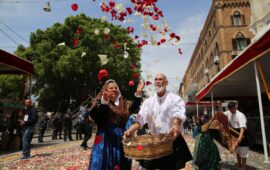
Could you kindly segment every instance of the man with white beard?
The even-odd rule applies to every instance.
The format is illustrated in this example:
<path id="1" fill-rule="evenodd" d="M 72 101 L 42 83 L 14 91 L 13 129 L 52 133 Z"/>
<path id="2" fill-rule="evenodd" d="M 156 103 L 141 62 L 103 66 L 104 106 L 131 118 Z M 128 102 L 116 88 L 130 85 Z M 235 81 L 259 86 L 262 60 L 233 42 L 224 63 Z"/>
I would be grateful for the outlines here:
<path id="1" fill-rule="evenodd" d="M 140 165 L 145 168 L 148 169 L 172 170 L 184 168 L 186 162 L 191 161 L 192 157 L 190 152 L 185 141 L 180 132 L 182 123 L 186 120 L 185 109 L 185 104 L 181 97 L 166 90 L 168 83 L 167 77 L 163 73 L 158 73 L 155 78 L 155 84 L 154 82 L 156 93 L 152 96 L 145 100 L 135 120 L 135 123 L 124 133 L 124 137 L 130 137 L 133 133 L 144 125 L 144 124 L 148 123 L 149 130 L 151 134 L 159 134 L 164 133 L 171 134 L 174 140 L 173 145 L 174 152 L 171 155 L 149 161 L 140 161 Z"/>

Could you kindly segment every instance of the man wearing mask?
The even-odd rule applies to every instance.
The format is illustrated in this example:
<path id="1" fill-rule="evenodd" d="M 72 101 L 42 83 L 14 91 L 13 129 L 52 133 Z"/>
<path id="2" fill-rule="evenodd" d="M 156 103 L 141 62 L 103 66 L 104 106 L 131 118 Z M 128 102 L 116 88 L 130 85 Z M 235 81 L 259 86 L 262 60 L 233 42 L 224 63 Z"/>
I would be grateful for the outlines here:
<path id="1" fill-rule="evenodd" d="M 25 114 L 23 120 L 20 121 L 20 126 L 22 126 L 23 130 L 22 145 L 23 149 L 22 154 L 22 159 L 28 159 L 30 156 L 30 150 L 31 136 L 34 131 L 34 126 L 36 123 L 38 118 L 37 115 L 36 109 L 32 106 L 32 102 L 30 99 L 26 99 L 25 102 Z"/>
<path id="2" fill-rule="evenodd" d="M 140 161 L 141 166 L 147 169 L 173 170 L 184 168 L 186 163 L 187 162 L 192 159 L 192 157 L 187 145 L 180 131 L 182 123 L 186 120 L 185 108 L 185 104 L 181 97 L 166 90 L 168 83 L 167 77 L 163 73 L 158 73 L 155 78 L 155 84 L 154 82 L 156 93 L 144 101 L 138 115 L 134 121 L 136 122 L 124 133 L 124 137 L 129 137 L 137 130 L 147 123 L 151 134 L 159 134 L 164 133 L 171 134 L 174 140 L 173 145 L 174 152 L 170 155 L 149 161 Z"/>

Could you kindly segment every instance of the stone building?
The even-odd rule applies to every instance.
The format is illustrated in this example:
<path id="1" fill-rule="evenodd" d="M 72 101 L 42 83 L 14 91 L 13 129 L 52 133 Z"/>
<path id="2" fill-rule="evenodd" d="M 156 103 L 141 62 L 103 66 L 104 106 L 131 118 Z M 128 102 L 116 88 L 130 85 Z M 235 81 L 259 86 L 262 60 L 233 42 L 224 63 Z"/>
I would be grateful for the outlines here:
<path id="1" fill-rule="evenodd" d="M 253 36 L 252 32 L 248 30 L 251 22 L 251 11 L 250 2 L 247 0 L 212 0 L 212 4 L 196 45 L 188 66 L 185 72 L 179 91 L 180 95 L 184 98 L 185 101 L 194 101 L 196 93 L 200 90 L 222 69 L 243 50 L 249 45 Z"/>

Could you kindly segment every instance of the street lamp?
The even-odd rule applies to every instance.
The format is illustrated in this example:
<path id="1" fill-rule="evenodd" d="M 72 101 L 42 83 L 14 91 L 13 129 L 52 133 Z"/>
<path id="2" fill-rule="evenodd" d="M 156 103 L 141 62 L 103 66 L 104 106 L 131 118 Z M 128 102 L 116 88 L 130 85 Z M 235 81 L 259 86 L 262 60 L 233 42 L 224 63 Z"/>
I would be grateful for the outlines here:
<path id="1" fill-rule="evenodd" d="M 47 2 L 43 8 L 44 11 L 49 12 L 51 11 L 50 2 Z"/>
<path id="2" fill-rule="evenodd" d="M 220 57 L 219 56 L 215 56 L 214 59 L 214 63 L 217 67 L 219 73 L 220 70 Z"/>

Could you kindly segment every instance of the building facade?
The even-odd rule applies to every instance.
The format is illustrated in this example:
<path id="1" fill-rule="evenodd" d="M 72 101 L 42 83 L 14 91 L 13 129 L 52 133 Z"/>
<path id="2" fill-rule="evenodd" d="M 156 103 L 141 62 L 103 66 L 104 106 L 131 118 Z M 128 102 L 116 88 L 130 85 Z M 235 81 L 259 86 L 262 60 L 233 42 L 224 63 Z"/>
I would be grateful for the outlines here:
<path id="1" fill-rule="evenodd" d="M 255 40 L 262 36 L 264 33 L 270 29 L 270 1 L 268 0 L 259 0 L 261 1 L 255 0 L 248 0 L 250 1 L 252 16 L 251 14 L 251 19 L 250 30 L 252 31 L 255 36 L 253 40 Z"/>
<path id="2" fill-rule="evenodd" d="M 195 101 L 195 97 L 196 93 L 200 90 L 223 68 L 233 59 L 244 49 L 249 45 L 253 35 L 251 31 L 249 31 L 249 26 L 251 22 L 251 13 L 250 2 L 247 0 L 212 0 L 212 4 L 197 43 L 182 81 L 180 85 L 179 93 L 183 97 L 185 101 Z"/>

